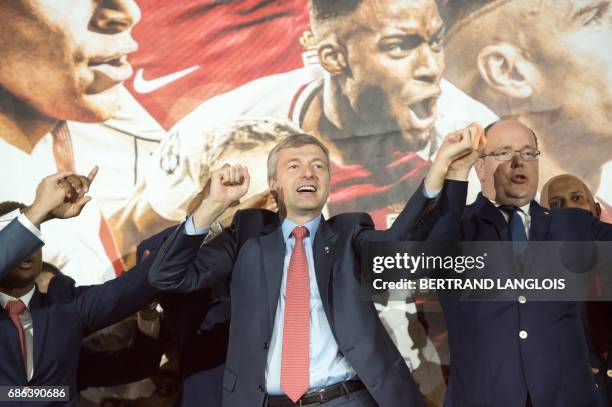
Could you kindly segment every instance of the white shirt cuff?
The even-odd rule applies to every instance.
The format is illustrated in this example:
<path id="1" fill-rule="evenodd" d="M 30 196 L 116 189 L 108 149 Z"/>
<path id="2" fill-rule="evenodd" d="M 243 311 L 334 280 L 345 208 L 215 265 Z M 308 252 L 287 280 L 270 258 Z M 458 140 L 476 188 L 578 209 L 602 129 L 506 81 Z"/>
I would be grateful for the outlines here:
<path id="1" fill-rule="evenodd" d="M 22 212 L 17 218 L 18 221 L 33 234 L 39 239 L 44 242 L 44 240 L 41 232 Z"/>
<path id="2" fill-rule="evenodd" d="M 209 233 L 210 231 L 210 225 L 202 227 L 203 228 L 196 228 L 193 221 L 193 217 L 191 215 L 186 219 L 184 233 L 188 235 L 205 235 Z"/>
<path id="3" fill-rule="evenodd" d="M 440 193 L 442 189 L 438 189 L 434 191 L 427 191 L 426 188 L 423 188 L 423 193 L 426 198 L 431 199 L 436 198 Z"/>

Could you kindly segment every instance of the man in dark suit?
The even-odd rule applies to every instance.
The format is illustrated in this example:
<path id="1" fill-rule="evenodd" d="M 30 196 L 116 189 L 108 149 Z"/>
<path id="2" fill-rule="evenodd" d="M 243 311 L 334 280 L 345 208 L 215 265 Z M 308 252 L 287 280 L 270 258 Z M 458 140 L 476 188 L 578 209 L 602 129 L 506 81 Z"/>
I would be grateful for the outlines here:
<path id="1" fill-rule="evenodd" d="M 406 364 L 383 327 L 371 302 L 362 300 L 358 257 L 364 243 L 373 240 L 400 240 L 415 237 L 423 226 L 427 208 L 433 203 L 421 186 L 389 230 L 375 231 L 370 216 L 359 213 L 340 214 L 327 220 L 320 215 L 328 196 L 331 173 L 328 150 L 318 139 L 306 134 L 287 135 L 268 155 L 268 184 L 277 201 L 279 213 L 256 209 L 238 211 L 231 226 L 203 246 L 203 240 L 214 221 L 230 204 L 246 193 L 249 185 L 248 170 L 239 166 L 227 166 L 213 174 L 210 194 L 180 228 L 167 239 L 158 254 L 150 275 L 151 282 L 162 291 L 189 292 L 230 280 L 231 306 L 230 338 L 223 382 L 225 406 L 289 406 L 304 404 L 335 406 L 422 406 L 423 402 Z M 449 154 L 439 154 L 437 161 L 445 159 Z M 466 146 L 459 145 L 456 151 L 463 152 Z"/>
<path id="2" fill-rule="evenodd" d="M 526 293 L 511 301 L 453 301 L 450 296 L 440 295 L 448 326 L 451 358 L 450 378 L 444 406 L 455 407 L 486 406 L 504 407 L 543 406 L 599 406 L 599 402 L 588 356 L 588 350 L 581 319 L 581 302 L 532 301 Z M 564 209 L 546 210 L 534 201 L 538 185 L 538 145 L 535 133 L 518 121 L 502 120 L 482 131 L 482 152 L 471 155 L 483 190 L 473 204 L 466 206 L 467 182 L 447 180 L 438 204 L 439 218 L 429 236 L 430 240 L 481 241 L 575 241 L 612 240 L 612 226 L 599 221 L 590 212 L 580 209 Z M 538 270 L 526 268 L 522 272 L 527 275 Z"/>
<path id="3" fill-rule="evenodd" d="M 56 301 L 36 289 L 35 280 L 43 263 L 40 249 L 12 269 L 0 270 L 0 354 L 0 385 L 16 387 L 31 386 L 69 386 L 69 402 L 54 404 L 65 405 L 74 405 L 77 394 L 77 368 L 81 341 L 85 336 L 125 318 L 153 300 L 158 292 L 147 283 L 148 270 L 153 259 L 147 260 L 118 278 L 101 285 L 90 287 L 70 302 Z M 80 209 L 89 199 L 84 196 L 93 177 L 76 177 L 68 180 L 72 196 L 66 195 L 68 207 Z M 24 206 L 17 204 L 12 206 L 3 204 L 6 213 Z M 35 405 L 46 405 L 40 401 Z"/>

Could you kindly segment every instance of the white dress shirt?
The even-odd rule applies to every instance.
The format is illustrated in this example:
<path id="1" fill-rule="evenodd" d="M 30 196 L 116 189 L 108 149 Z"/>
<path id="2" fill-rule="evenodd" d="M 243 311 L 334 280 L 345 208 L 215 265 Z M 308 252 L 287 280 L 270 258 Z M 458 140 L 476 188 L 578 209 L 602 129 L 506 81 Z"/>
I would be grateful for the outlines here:
<path id="1" fill-rule="evenodd" d="M 310 288 L 310 335 L 309 370 L 310 376 L 309 385 L 310 389 L 325 387 L 344 381 L 352 379 L 356 374 L 346 358 L 340 352 L 325 313 L 318 287 L 314 268 L 313 249 L 314 237 L 318 229 L 321 217 L 318 216 L 305 224 L 309 231 L 309 236 L 304 238 L 303 242 L 308 265 Z M 297 225 L 285 218 L 281 226 L 285 245 L 285 254 L 281 287 L 267 359 L 265 374 L 266 390 L 269 395 L 281 395 L 285 393 L 280 386 L 280 380 L 282 356 L 282 340 L 284 321 L 286 280 L 290 259 L 295 243 L 295 238 L 289 235 Z M 193 219 L 190 215 L 185 223 L 185 233 L 189 235 L 206 234 L 211 230 L 209 226 L 197 229 L 193 223 Z"/>
<path id="2" fill-rule="evenodd" d="M 34 371 L 33 358 L 33 325 L 32 316 L 29 307 L 29 305 L 35 290 L 34 286 L 28 293 L 19 298 L 15 298 L 1 292 L 0 293 L 0 304 L 4 310 L 7 303 L 12 300 L 21 300 L 26 307 L 24 311 L 19 317 L 21 323 L 24 330 L 25 335 L 27 358 L 27 379 L 31 380 Z"/>
<path id="3" fill-rule="evenodd" d="M 303 241 L 308 267 L 310 287 L 310 345 L 309 357 L 310 389 L 325 387 L 344 381 L 352 379 L 356 374 L 346 359 L 340 352 L 325 313 L 318 287 L 314 265 L 313 250 L 314 238 L 320 223 L 321 215 L 303 225 L 309 229 L 309 236 L 304 237 Z M 286 282 L 290 259 L 295 245 L 295 238 L 290 234 L 297 225 L 285 218 L 281 226 L 285 245 L 285 252 L 281 290 L 277 306 L 269 351 L 267 357 L 265 377 L 267 393 L 271 395 L 281 395 L 285 393 L 281 388 L 282 347 L 285 309 L 285 302 Z"/>

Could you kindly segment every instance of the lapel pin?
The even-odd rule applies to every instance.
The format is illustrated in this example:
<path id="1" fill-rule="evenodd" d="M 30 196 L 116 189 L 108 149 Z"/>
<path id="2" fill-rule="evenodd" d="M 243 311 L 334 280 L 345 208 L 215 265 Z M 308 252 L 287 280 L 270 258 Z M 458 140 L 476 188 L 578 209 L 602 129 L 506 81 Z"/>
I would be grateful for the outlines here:
<path id="1" fill-rule="evenodd" d="M 329 254 L 330 253 L 330 249 L 329 246 L 326 246 L 324 249 L 326 254 Z"/>

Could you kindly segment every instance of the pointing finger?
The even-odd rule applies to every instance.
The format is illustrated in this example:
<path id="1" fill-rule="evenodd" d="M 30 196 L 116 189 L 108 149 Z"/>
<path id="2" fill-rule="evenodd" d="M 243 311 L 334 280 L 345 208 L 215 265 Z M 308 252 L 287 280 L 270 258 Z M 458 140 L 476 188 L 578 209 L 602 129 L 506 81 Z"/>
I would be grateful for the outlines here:
<path id="1" fill-rule="evenodd" d="M 90 185 L 92 181 L 93 181 L 96 176 L 98 172 L 99 168 L 98 166 L 95 166 L 90 172 L 87 176 L 87 178 L 89 182 Z"/>

